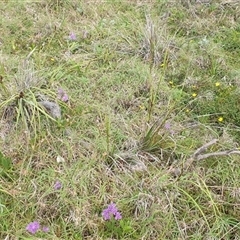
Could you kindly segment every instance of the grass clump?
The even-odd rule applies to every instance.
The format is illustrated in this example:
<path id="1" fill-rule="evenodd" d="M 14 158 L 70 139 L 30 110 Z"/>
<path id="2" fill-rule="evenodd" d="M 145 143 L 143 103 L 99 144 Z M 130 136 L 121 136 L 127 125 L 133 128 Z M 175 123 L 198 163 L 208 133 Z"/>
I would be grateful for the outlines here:
<path id="1" fill-rule="evenodd" d="M 36 3 L 17 2 L 1 3 L 2 15 L 1 28 L 0 87 L 0 239 L 7 239 L 223 239 L 238 239 L 240 235 L 239 202 L 239 105 L 238 35 L 239 29 L 238 12 L 234 1 L 223 2 L 219 1 L 157 1 L 153 3 L 112 1 L 95 3 L 75 0 L 71 1 L 44 1 Z"/>
<path id="2" fill-rule="evenodd" d="M 22 66 L 20 66 L 20 72 L 17 72 L 13 79 L 7 78 L 2 77 L 1 84 L 1 96 L 0 94 L 1 103 L 0 107 L 1 113 L 1 118 L 3 122 L 10 125 L 15 126 L 15 131 L 24 130 L 30 138 L 31 133 L 36 134 L 42 130 L 40 129 L 48 124 L 48 120 L 54 122 L 61 117 L 61 112 L 59 104 L 57 102 L 57 95 L 51 90 L 40 80 L 35 76 L 34 71 L 31 66 L 29 61 L 26 60 Z"/>

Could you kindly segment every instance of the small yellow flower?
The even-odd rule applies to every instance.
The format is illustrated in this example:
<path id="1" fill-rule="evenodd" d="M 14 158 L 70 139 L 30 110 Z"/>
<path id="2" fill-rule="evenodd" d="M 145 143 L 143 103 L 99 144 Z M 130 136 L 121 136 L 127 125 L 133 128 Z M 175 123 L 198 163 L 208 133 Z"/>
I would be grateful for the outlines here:
<path id="1" fill-rule="evenodd" d="M 189 113 L 190 110 L 188 109 L 184 110 L 187 112 L 185 113 Z"/>
<path id="2" fill-rule="evenodd" d="M 216 87 L 220 86 L 220 84 L 221 83 L 217 82 L 215 84 Z"/>
<path id="3" fill-rule="evenodd" d="M 159 66 L 164 67 L 166 65 L 163 63 Z"/>
<path id="4" fill-rule="evenodd" d="M 224 121 L 223 120 L 223 117 L 219 117 L 218 120 L 220 122 Z"/>
<path id="5" fill-rule="evenodd" d="M 142 111 L 143 110 L 146 108 L 142 105 L 139 105 L 139 107 Z"/>
<path id="6" fill-rule="evenodd" d="M 49 59 L 53 62 L 56 60 L 53 58 Z"/>
<path id="7" fill-rule="evenodd" d="M 169 81 L 169 84 L 172 85 L 173 85 L 173 81 Z"/>
<path id="8" fill-rule="evenodd" d="M 197 95 L 198 94 L 194 93 L 193 92 L 192 97 L 196 97 Z"/>

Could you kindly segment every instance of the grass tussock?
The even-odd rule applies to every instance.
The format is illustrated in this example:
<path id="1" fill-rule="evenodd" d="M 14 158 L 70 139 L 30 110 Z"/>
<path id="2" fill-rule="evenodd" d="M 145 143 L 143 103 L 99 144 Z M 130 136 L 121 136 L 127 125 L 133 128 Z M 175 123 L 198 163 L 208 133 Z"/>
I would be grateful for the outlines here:
<path id="1" fill-rule="evenodd" d="M 14 1 L 1 3 L 0 72 L 0 239 L 207 239 L 240 239 L 239 142 L 240 136 L 239 101 L 240 88 L 239 81 L 239 38 L 240 28 L 238 4 L 234 1 L 155 1 L 147 3 L 136 1 L 45 1 L 38 2 Z"/>

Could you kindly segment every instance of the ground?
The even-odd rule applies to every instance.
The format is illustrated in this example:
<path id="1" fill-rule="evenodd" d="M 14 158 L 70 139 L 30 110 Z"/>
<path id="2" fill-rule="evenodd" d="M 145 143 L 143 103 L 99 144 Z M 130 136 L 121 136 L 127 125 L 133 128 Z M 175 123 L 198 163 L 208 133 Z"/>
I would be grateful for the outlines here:
<path id="1" fill-rule="evenodd" d="M 7 239 L 195 239 L 240 239 L 240 170 L 239 166 L 240 114 L 240 4 L 233 0 L 207 0 L 110 1 L 51 0 L 31 1 L 0 1 L 0 86 L 0 219 L 0 239 Z"/>

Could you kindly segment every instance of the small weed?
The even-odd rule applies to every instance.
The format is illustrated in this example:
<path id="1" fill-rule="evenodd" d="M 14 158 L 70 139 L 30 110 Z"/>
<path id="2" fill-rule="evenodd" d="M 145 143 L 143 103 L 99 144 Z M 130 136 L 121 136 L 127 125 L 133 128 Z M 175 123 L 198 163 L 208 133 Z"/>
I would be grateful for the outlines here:
<path id="1" fill-rule="evenodd" d="M 25 75 L 17 75 L 15 84 L 11 81 L 7 82 L 4 78 L 1 83 L 2 87 L 2 91 L 0 92 L 1 104 L 0 103 L 1 118 L 6 122 L 10 122 L 15 125 L 17 130 L 22 129 L 28 132 L 28 134 L 34 133 L 35 136 L 48 121 L 56 122 L 56 118 L 57 119 L 61 118 L 61 111 L 56 94 L 55 92 L 49 89 L 43 84 L 36 84 L 37 82 L 36 78 L 32 69 L 21 69 Z M 61 93 L 60 100 L 67 102 L 68 96 L 61 89 Z"/>
<path id="2" fill-rule="evenodd" d="M 2 152 L 0 152 L 0 176 L 5 177 L 9 176 L 8 174 L 9 172 L 12 168 L 12 160 L 9 158 L 5 156 L 4 156 Z"/>
<path id="3" fill-rule="evenodd" d="M 174 143 L 169 136 L 171 136 L 170 131 L 170 124 L 163 121 L 159 123 L 159 121 L 153 124 L 147 132 L 145 136 L 143 138 L 141 142 L 141 150 L 151 153 L 160 153 L 163 151 L 167 151 L 172 148 L 174 147 Z"/>

